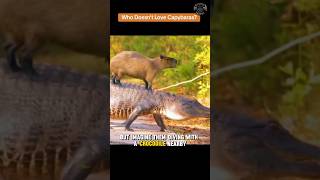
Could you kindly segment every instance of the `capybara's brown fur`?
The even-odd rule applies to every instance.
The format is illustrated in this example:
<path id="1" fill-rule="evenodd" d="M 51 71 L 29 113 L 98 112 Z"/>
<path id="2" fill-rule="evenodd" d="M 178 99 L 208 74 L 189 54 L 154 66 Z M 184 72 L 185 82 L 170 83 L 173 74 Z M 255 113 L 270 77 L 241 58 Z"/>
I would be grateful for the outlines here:
<path id="1" fill-rule="evenodd" d="M 133 51 L 124 51 L 119 53 L 111 59 L 110 69 L 112 73 L 112 77 L 113 83 L 120 83 L 120 79 L 125 75 L 143 80 L 145 83 L 147 89 L 151 89 L 153 80 L 160 71 L 166 68 L 175 68 L 177 64 L 177 60 L 173 58 L 168 57 L 161 55 L 158 57 L 153 58 L 149 58 L 137 52 Z"/>
<path id="2" fill-rule="evenodd" d="M 5 47 L 10 67 L 14 70 L 21 70 L 16 62 L 16 54 L 18 54 L 22 68 L 30 72 L 34 71 L 32 65 L 32 59 L 34 52 L 46 42 L 54 43 L 76 51 L 101 56 L 105 56 L 106 48 L 107 17 L 109 13 L 107 11 L 107 5 L 105 0 L 94 0 L 92 1 L 84 0 L 0 0 L 0 35 L 4 36 L 6 42 Z"/>

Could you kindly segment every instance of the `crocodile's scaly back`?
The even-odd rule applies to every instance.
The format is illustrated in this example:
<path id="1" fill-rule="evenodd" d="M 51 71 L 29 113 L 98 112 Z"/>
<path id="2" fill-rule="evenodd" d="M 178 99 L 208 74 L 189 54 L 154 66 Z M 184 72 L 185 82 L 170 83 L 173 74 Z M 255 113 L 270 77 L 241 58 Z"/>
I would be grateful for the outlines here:
<path id="1" fill-rule="evenodd" d="M 32 80 L 23 73 L 12 73 L 6 65 L 0 64 L 0 124 L 0 165 L 1 173 L 0 177 L 6 180 L 19 179 L 59 179 L 61 170 L 66 163 L 73 155 L 76 149 L 87 140 L 107 134 L 106 121 L 106 77 L 94 75 L 82 75 L 64 68 L 58 68 L 47 65 L 36 66 L 41 75 L 41 80 Z"/>
<path id="2" fill-rule="evenodd" d="M 122 83 L 121 85 L 116 85 L 112 83 L 110 83 L 110 116 L 115 119 L 124 119 L 129 117 L 135 107 L 142 101 L 146 99 L 150 99 L 157 100 L 160 104 L 160 99 L 155 97 L 159 95 L 158 94 L 146 89 L 143 87 L 138 85 Z"/>
<path id="3" fill-rule="evenodd" d="M 154 90 L 147 90 L 142 86 L 124 83 L 120 85 L 110 82 L 110 117 L 115 119 L 118 118 L 125 119 L 129 118 L 126 123 L 126 129 L 130 131 L 130 125 L 139 115 L 153 114 L 157 123 L 163 131 L 165 128 L 163 121 L 160 115 L 163 115 L 170 119 L 175 120 L 181 120 L 201 117 L 205 118 L 209 118 L 210 114 L 210 109 L 200 104 L 196 99 L 192 99 L 182 96 L 173 94 L 166 92 Z"/>
<path id="4" fill-rule="evenodd" d="M 180 99 L 184 98 L 183 96 L 179 96 L 166 92 L 154 90 L 147 90 L 142 86 L 134 84 L 122 83 L 121 85 L 110 83 L 110 114 L 111 118 L 118 119 L 125 119 L 129 117 L 132 112 L 138 105 L 152 103 L 154 107 L 147 111 L 146 111 L 141 114 L 149 114 L 154 113 L 165 114 L 165 111 L 168 105 L 173 104 Z"/>

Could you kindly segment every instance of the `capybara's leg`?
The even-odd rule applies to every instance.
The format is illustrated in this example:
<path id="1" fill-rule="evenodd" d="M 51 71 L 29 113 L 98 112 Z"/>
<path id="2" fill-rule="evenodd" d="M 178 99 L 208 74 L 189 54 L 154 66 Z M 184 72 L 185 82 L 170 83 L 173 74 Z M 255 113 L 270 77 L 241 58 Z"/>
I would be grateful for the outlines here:
<path id="1" fill-rule="evenodd" d="M 145 84 L 145 89 L 148 89 L 149 86 L 148 81 L 146 81 L 145 79 L 143 80 Z"/>
<path id="2" fill-rule="evenodd" d="M 123 75 L 124 74 L 120 71 L 119 71 L 116 77 L 116 83 L 120 85 L 121 85 L 121 81 L 120 81 Z"/>
<path id="3" fill-rule="evenodd" d="M 25 41 L 23 46 L 22 47 L 21 52 L 20 63 L 22 67 L 22 70 L 32 77 L 38 75 L 33 66 L 33 56 L 34 52 L 38 49 L 39 45 L 39 40 L 38 42 L 37 36 L 35 32 L 30 30 L 30 31 L 25 34 Z"/>
<path id="4" fill-rule="evenodd" d="M 4 47 L 6 54 L 6 58 L 8 62 L 10 69 L 14 72 L 20 71 L 21 69 L 17 64 L 16 53 L 19 47 L 17 44 L 11 42 L 7 42 L 9 43 L 6 43 Z"/>
<path id="5" fill-rule="evenodd" d="M 116 81 L 116 75 L 114 74 L 113 73 L 111 77 L 113 84 L 114 84 L 118 83 Z"/>

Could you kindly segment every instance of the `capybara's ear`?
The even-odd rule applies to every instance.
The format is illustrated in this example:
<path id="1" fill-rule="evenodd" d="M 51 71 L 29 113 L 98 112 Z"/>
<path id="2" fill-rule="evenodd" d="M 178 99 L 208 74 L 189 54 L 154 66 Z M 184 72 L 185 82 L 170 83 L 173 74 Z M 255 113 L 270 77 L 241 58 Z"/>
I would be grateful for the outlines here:
<path id="1" fill-rule="evenodd" d="M 160 57 L 160 59 L 164 59 L 165 57 L 165 56 L 161 54 Z"/>

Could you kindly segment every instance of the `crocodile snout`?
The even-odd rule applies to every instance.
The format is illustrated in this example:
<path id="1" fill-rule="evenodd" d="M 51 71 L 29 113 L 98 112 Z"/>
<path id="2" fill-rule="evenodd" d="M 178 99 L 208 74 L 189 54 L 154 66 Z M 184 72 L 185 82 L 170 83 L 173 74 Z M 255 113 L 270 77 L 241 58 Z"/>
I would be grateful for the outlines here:
<path id="1" fill-rule="evenodd" d="M 206 118 L 210 118 L 210 108 L 203 106 L 202 106 L 199 111 L 200 118 L 201 117 Z"/>
<path id="2" fill-rule="evenodd" d="M 190 116 L 192 116 L 193 119 L 193 117 L 196 118 L 210 118 L 210 108 L 207 107 L 200 104 L 200 103 L 196 103 L 198 104 L 192 108 L 192 113 L 191 111 Z"/>
<path id="3" fill-rule="evenodd" d="M 204 106 L 197 101 L 195 100 L 185 99 L 180 102 L 180 103 L 176 101 L 166 110 L 166 116 L 171 119 L 176 120 L 182 120 L 196 118 L 210 118 L 210 108 Z"/>

